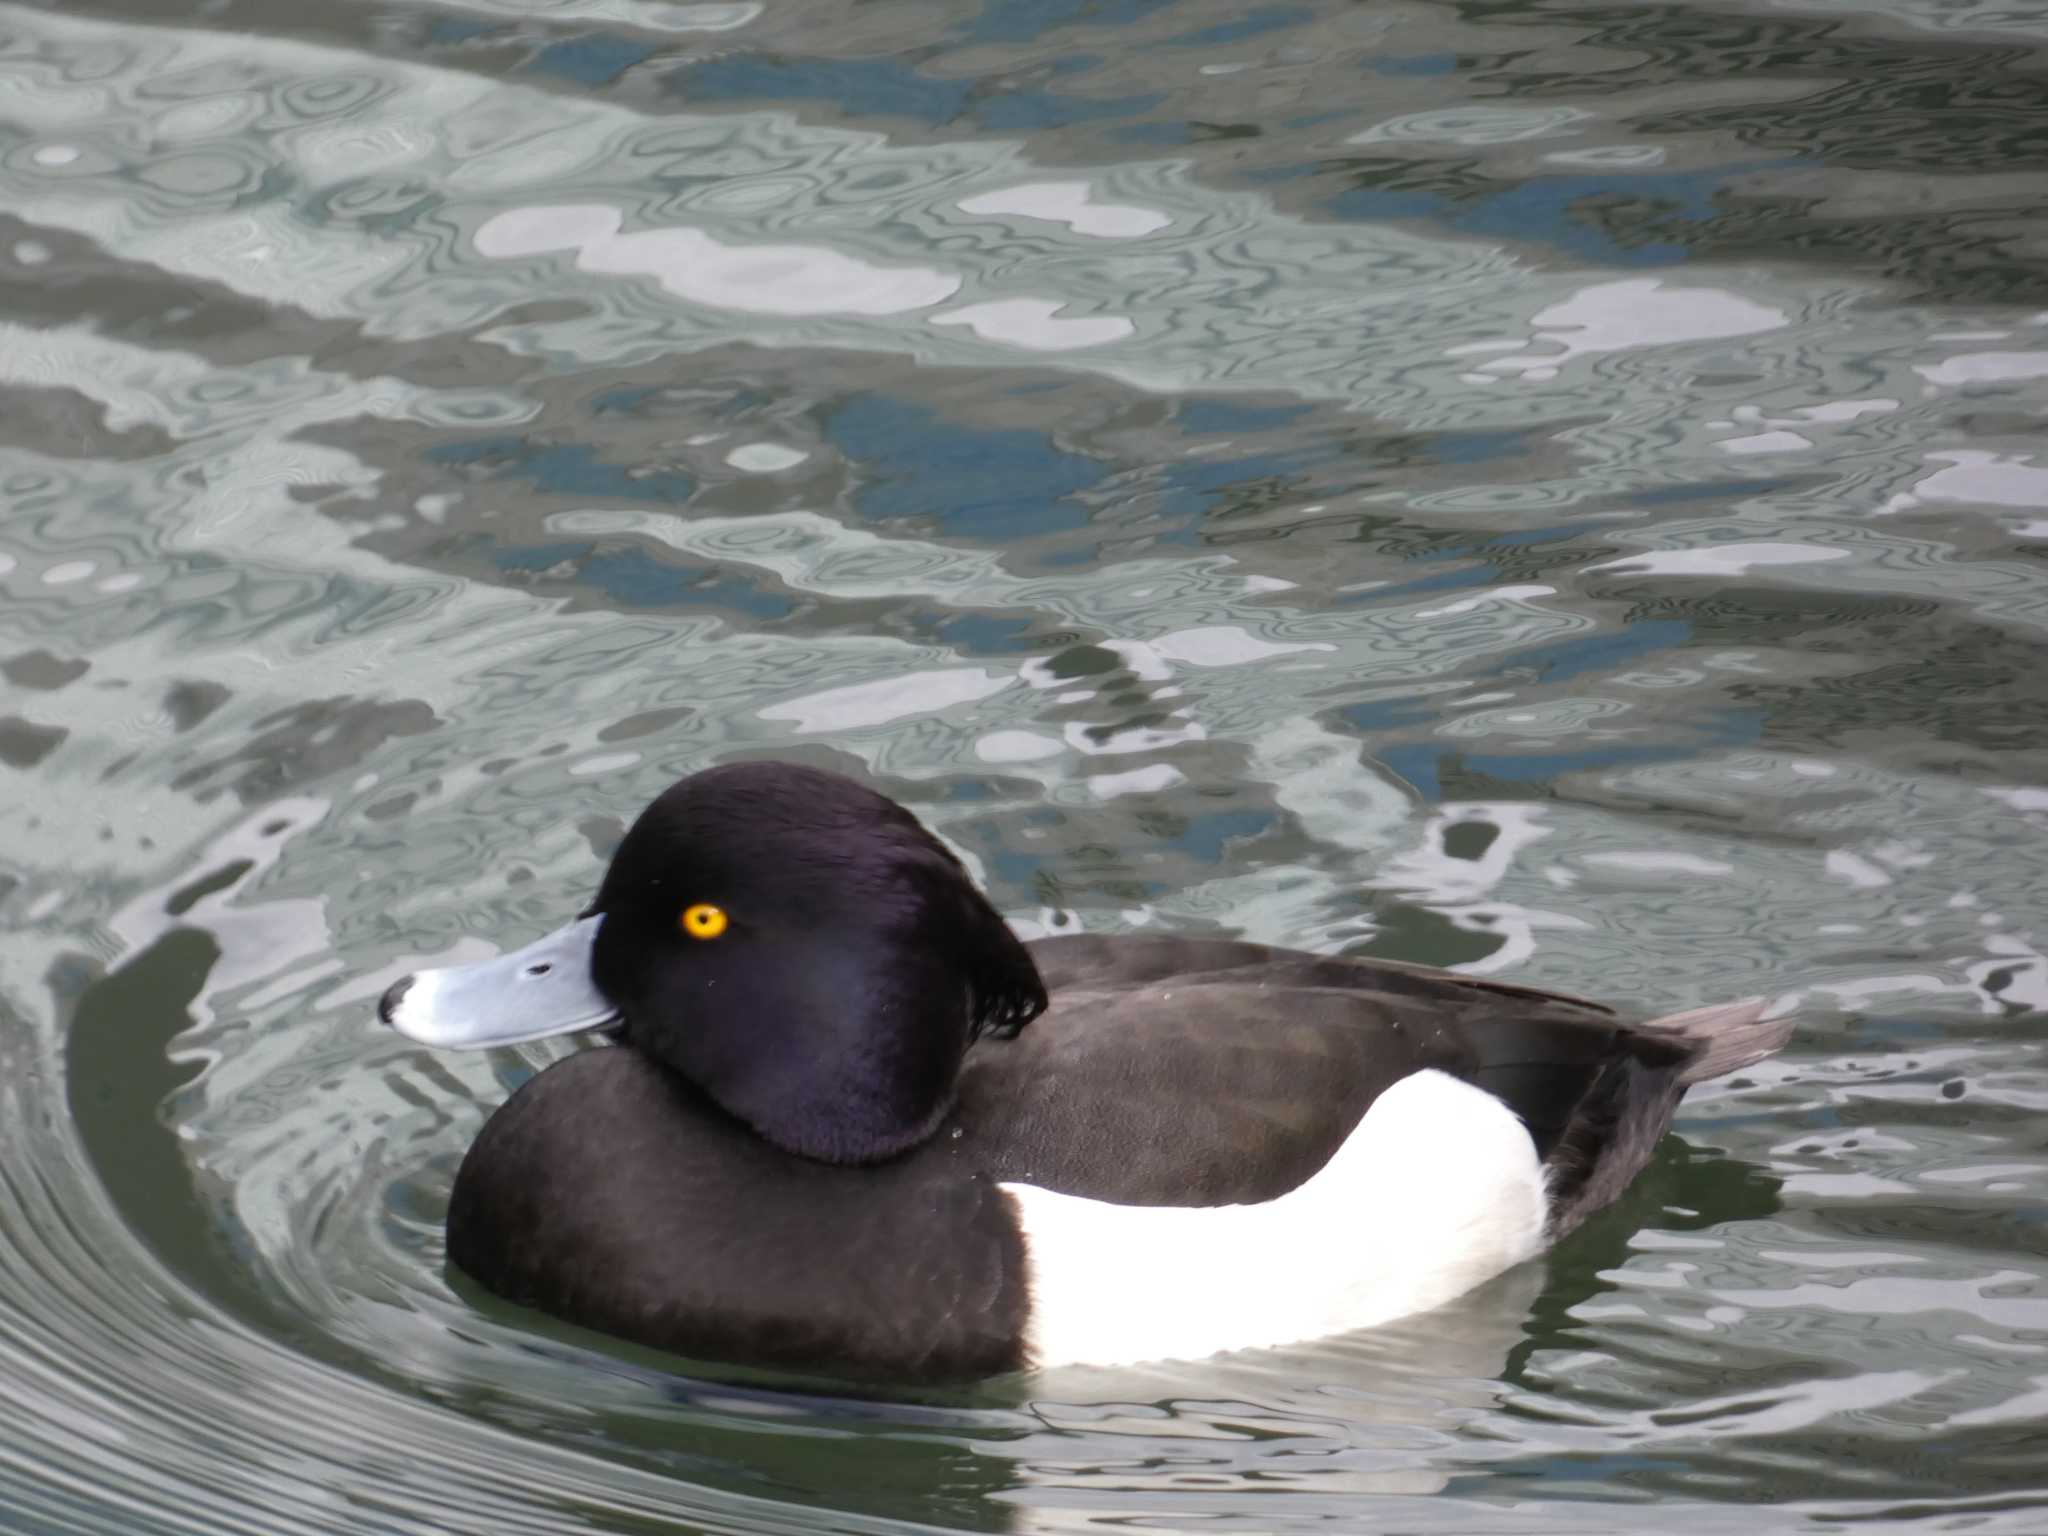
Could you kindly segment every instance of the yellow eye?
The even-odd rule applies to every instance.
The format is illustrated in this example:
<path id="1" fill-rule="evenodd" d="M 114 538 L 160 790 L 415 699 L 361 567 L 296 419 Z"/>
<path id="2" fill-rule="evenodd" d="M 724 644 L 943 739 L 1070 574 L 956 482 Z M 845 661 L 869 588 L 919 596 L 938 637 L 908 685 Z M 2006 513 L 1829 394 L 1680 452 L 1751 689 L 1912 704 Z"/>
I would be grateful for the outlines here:
<path id="1" fill-rule="evenodd" d="M 690 937 L 701 940 L 715 939 L 726 931 L 729 921 L 726 912 L 714 905 L 700 903 L 689 906 L 681 915 L 680 926 L 683 932 Z"/>

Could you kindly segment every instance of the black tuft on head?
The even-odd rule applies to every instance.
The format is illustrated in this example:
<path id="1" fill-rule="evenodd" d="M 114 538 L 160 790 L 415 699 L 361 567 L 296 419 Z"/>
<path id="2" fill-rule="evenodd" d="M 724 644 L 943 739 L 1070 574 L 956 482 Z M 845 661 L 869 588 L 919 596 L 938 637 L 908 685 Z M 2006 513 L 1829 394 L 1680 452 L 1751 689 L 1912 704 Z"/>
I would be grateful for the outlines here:
<path id="1" fill-rule="evenodd" d="M 593 951 L 592 978 L 623 1012 L 626 1042 L 687 1076 L 763 1137 L 793 1152 L 831 1162 L 868 1162 L 892 1156 L 928 1138 L 950 1106 L 962 1055 L 979 1034 L 1012 1035 L 1048 1005 L 1036 964 L 951 853 L 902 807 L 849 778 L 796 764 L 760 761 L 726 765 L 679 781 L 648 806 L 621 842 L 590 911 L 605 914 Z M 680 915 L 695 903 L 717 906 L 728 921 L 716 938 L 694 938 L 680 927 Z"/>

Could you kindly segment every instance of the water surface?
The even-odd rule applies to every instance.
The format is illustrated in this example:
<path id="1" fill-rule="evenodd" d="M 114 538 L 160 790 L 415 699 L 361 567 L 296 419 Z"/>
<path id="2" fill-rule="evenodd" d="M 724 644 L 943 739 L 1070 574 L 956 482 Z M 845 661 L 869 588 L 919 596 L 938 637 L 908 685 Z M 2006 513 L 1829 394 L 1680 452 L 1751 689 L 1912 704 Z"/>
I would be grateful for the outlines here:
<path id="1" fill-rule="evenodd" d="M 2047 1393 L 2048 569 L 2048 20 L 1989 0 L 1682 4 L 928 0 L 917 4 L 70 0 L 0 6 L 0 1364 L 0 1504 L 24 1533 L 1406 1529 L 1419 1532 L 2042 1530 Z M 371 1026 L 370 1000 L 400 972 L 525 941 L 579 907 L 627 817 L 675 774 L 764 751 L 856 771 L 912 806 L 959 849 L 1022 931 L 1163 926 L 1460 966 L 1661 1011 L 1761 991 L 1802 1017 L 1785 1057 L 1699 1092 L 1638 1188 L 1548 1258 L 1425 1320 L 1285 1351 L 1130 1371 L 1062 1372 L 934 1400 L 696 1371 L 506 1310 L 445 1271 L 439 1223 L 456 1158 L 544 1051 L 438 1058 Z"/>

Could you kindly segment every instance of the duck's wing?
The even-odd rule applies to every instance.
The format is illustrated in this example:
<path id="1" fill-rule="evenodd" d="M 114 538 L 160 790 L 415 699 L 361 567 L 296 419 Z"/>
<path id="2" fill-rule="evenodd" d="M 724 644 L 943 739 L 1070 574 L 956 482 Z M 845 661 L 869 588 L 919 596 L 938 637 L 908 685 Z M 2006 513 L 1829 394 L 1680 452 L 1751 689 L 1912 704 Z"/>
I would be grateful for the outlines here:
<path id="1" fill-rule="evenodd" d="M 1384 1090 L 1418 1070 L 1439 1069 L 1491 1091 L 1524 1118 L 1543 1156 L 1558 1142 L 1588 1091 L 1625 1046 L 1616 1016 L 1595 1004 L 1427 968 L 1333 959 L 1231 941 L 1141 935 L 1052 939 L 1031 946 L 1053 996 L 1052 1008 L 1017 1040 L 978 1047 L 967 1058 L 957 1110 L 946 1131 L 956 1155 L 989 1175 L 1124 1204 L 1208 1205 L 1264 1202 L 1298 1186 L 1327 1162 Z"/>
<path id="2" fill-rule="evenodd" d="M 1569 1005 L 1591 1018 L 1614 1020 L 1619 1016 L 1606 1005 L 1566 993 L 1400 961 L 1326 956 L 1245 941 L 1167 934 L 1076 935 L 1037 939 L 1026 946 L 1049 990 L 1124 988 L 1179 979 L 1192 981 L 1242 979 L 1254 971 L 1260 981 L 1379 991 L 1430 998 L 1455 997 Z"/>

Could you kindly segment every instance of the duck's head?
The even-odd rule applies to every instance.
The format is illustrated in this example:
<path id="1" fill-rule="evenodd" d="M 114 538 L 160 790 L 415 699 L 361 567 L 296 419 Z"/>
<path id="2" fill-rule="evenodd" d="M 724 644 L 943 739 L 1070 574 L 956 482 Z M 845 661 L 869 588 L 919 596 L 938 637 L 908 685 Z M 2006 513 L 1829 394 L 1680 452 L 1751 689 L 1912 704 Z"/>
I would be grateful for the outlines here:
<path id="1" fill-rule="evenodd" d="M 928 1138 L 949 1108 L 963 1052 L 980 1032 L 1013 1033 L 1046 1007 L 1046 993 L 1032 959 L 951 853 L 895 802 L 841 775 L 786 763 L 745 761 L 681 779 L 645 808 L 616 851 L 595 899 L 580 919 L 525 948 L 478 965 L 423 972 L 397 982 L 379 1004 L 383 1019 L 411 1038 L 436 1047 L 481 1047 L 604 1028 L 685 1076 L 771 1143 L 831 1163 L 885 1159 Z"/>

